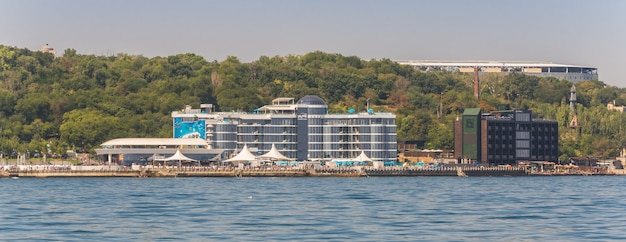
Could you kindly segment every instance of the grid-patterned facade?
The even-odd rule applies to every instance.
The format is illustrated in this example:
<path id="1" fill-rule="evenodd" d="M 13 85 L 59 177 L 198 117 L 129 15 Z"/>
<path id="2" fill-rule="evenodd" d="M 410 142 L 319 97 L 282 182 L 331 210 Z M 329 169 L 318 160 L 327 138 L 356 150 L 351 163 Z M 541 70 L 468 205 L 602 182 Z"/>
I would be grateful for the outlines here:
<path id="1" fill-rule="evenodd" d="M 219 149 L 224 149 L 226 155 L 231 154 L 245 145 L 256 155 L 268 152 L 273 145 L 285 156 L 299 160 L 320 160 L 349 159 L 357 157 L 363 150 L 369 158 L 378 161 L 395 161 L 397 157 L 397 148 L 395 115 L 391 113 L 368 112 L 344 114 L 327 114 L 327 104 L 317 96 L 306 96 L 296 102 L 289 98 L 282 98 L 274 100 L 272 105 L 267 105 L 255 110 L 255 113 L 228 112 L 212 112 L 188 108 L 181 111 L 172 112 L 173 119 L 186 117 L 196 121 L 201 120 L 206 123 L 206 139 L 210 148 Z"/>
<path id="2" fill-rule="evenodd" d="M 558 122 L 550 120 L 533 119 L 531 111 L 525 110 L 521 111 L 502 111 L 484 114 L 479 112 L 465 112 L 462 120 L 458 120 L 455 126 L 455 156 L 460 159 L 467 159 L 493 165 L 508 164 L 516 164 L 522 161 L 558 161 Z M 478 129 L 467 128 L 467 121 L 475 122 L 477 118 L 481 119 Z M 478 136 L 478 141 L 466 138 Z"/>

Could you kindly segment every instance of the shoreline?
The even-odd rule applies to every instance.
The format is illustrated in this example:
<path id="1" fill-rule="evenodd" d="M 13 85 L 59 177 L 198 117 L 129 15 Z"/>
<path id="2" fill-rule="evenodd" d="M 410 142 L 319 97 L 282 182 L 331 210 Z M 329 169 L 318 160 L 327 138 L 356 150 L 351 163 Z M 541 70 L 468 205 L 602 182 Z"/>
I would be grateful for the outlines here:
<path id="1" fill-rule="evenodd" d="M 610 176 L 614 176 L 625 175 L 624 171 L 602 172 L 558 173 L 529 173 L 525 170 L 521 169 L 475 168 L 464 169 L 454 168 L 432 169 L 413 169 L 396 167 L 379 169 L 367 168 L 351 169 L 270 169 L 266 170 L 258 169 L 234 169 L 222 168 L 216 169 L 200 167 L 196 168 L 167 168 L 117 169 L 120 167 L 109 167 L 109 169 L 75 170 L 71 169 L 49 170 L 0 170 L 0 177 L 39 178 L 68 177 L 134 177 L 138 178 L 161 177 L 385 177 L 408 176 L 419 176 L 423 177 L 430 176 L 486 177 L 539 176 L 595 176 L 599 175 Z"/>

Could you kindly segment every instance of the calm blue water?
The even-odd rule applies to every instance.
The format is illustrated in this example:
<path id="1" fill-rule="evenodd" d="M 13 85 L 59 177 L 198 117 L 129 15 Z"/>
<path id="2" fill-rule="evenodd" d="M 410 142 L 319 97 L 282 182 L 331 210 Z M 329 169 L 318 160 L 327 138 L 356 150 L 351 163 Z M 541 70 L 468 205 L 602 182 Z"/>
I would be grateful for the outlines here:
<path id="1" fill-rule="evenodd" d="M 7 241 L 23 240 L 72 241 L 158 241 L 167 240 L 208 241 L 348 241 L 486 241 L 591 241 L 626 240 L 626 177 L 495 177 L 489 178 L 425 177 L 348 178 L 92 178 L 0 179 L 0 240 Z"/>

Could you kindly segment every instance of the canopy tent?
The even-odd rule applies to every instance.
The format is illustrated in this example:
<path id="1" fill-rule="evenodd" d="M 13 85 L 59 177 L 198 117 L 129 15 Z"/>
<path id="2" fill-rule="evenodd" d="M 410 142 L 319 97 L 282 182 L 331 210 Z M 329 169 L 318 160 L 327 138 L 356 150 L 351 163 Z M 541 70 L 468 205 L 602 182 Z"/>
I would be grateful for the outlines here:
<path id="1" fill-rule="evenodd" d="M 175 154 L 169 157 L 163 158 L 157 158 L 154 160 L 161 161 L 184 161 L 182 160 L 189 161 L 198 161 L 194 159 L 192 159 L 182 154 L 183 153 L 179 150 L 177 150 Z"/>
<path id="2" fill-rule="evenodd" d="M 192 159 L 186 156 L 178 149 L 177 149 L 176 153 L 173 155 L 169 157 L 163 158 L 152 158 L 156 161 L 166 161 L 164 162 L 171 161 L 179 161 L 179 166 L 183 165 L 182 164 L 182 161 L 197 161 L 199 160 Z"/>
<path id="3" fill-rule="evenodd" d="M 226 160 L 224 162 L 246 161 L 252 161 L 256 160 L 256 156 L 255 156 L 248 150 L 247 143 L 242 149 L 236 156 Z"/>
<path id="4" fill-rule="evenodd" d="M 352 159 L 353 162 L 373 162 L 373 160 L 368 157 L 364 152 L 363 150 L 360 155 Z"/>
<path id="5" fill-rule="evenodd" d="M 295 160 L 283 155 L 276 149 L 275 144 L 272 144 L 272 147 L 270 151 L 262 155 L 258 156 L 260 158 L 267 158 L 274 161 L 275 160 L 286 161 Z"/>
<path id="6" fill-rule="evenodd" d="M 360 155 L 354 158 L 349 160 L 347 163 L 349 164 L 347 165 L 365 165 L 369 162 L 370 163 L 374 161 L 371 159 L 362 151 Z"/>
<path id="7" fill-rule="evenodd" d="M 360 166 L 364 165 L 371 164 L 375 161 L 367 156 L 363 150 L 360 155 L 354 158 L 350 159 L 335 159 L 328 162 L 326 163 L 328 164 L 332 164 L 332 166 Z"/>

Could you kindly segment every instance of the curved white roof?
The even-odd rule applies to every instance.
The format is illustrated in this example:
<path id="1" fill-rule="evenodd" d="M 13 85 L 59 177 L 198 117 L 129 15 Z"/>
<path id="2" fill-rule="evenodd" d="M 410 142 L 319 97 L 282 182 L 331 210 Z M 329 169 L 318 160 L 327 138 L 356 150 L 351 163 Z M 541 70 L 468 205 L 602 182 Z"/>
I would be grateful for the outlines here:
<path id="1" fill-rule="evenodd" d="M 583 66 L 577 65 L 561 64 L 549 62 L 541 62 L 519 61 L 441 61 L 419 60 L 406 60 L 404 61 L 396 61 L 400 64 L 416 66 L 440 66 L 463 67 L 472 67 L 476 66 L 485 67 L 566 67 L 589 68 L 595 68 L 593 67 Z"/>
<path id="2" fill-rule="evenodd" d="M 142 145 L 151 146 L 175 146 L 179 145 L 200 146 L 207 146 L 207 142 L 205 140 L 198 138 L 120 138 L 116 139 L 110 140 L 101 144 L 101 146 L 138 146 Z"/>

